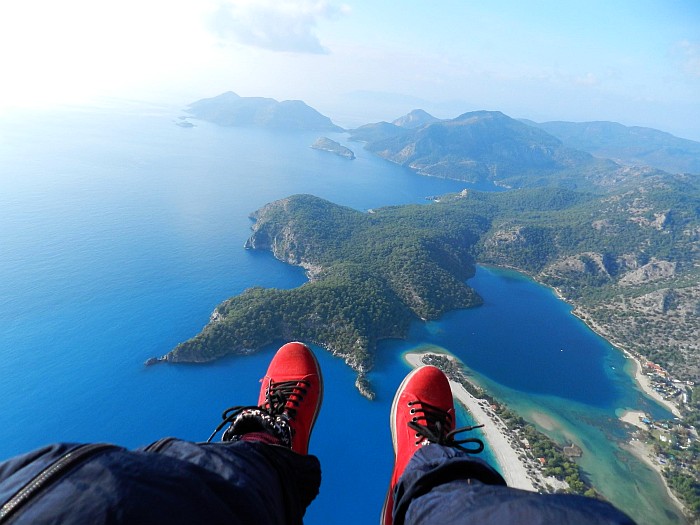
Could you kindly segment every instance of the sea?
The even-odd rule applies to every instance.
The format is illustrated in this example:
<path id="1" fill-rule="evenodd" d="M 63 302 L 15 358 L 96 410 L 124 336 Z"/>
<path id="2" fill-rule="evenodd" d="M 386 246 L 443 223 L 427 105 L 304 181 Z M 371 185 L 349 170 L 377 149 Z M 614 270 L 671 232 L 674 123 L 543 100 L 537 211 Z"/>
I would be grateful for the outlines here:
<path id="1" fill-rule="evenodd" d="M 278 344 L 250 356 L 226 358 L 211 364 L 143 366 L 147 358 L 161 355 L 199 332 L 218 303 L 252 286 L 293 288 L 307 281 L 303 271 L 274 259 L 269 253 L 244 250 L 252 222 L 248 215 L 269 201 L 306 192 L 361 211 L 409 203 L 429 204 L 426 197 L 469 189 L 493 191 L 494 187 L 473 187 L 460 182 L 424 177 L 371 155 L 341 133 L 326 135 L 353 149 L 358 158 L 350 160 L 309 148 L 320 133 L 293 134 L 259 129 L 227 128 L 191 119 L 195 127 L 182 127 L 183 108 L 133 101 L 109 100 L 98 104 L 39 110 L 3 110 L 0 119 L 0 460 L 55 441 L 105 441 L 136 448 L 168 435 L 196 441 L 206 439 L 228 406 L 256 403 L 259 383 Z M 574 442 L 585 452 L 579 461 L 590 481 L 608 498 L 642 524 L 684 523 L 665 491 L 659 476 L 618 446 L 631 432 L 616 419 L 624 409 L 642 409 L 659 418 L 671 415 L 644 395 L 631 378 L 631 366 L 621 353 L 586 327 L 552 291 L 511 270 L 480 266 L 469 283 L 485 298 L 482 307 L 451 312 L 434 322 L 415 322 L 407 339 L 381 341 L 370 377 L 378 397 L 371 403 L 354 388 L 354 373 L 340 360 L 315 347 L 325 377 L 325 399 L 309 448 L 322 460 L 323 478 L 320 494 L 307 511 L 306 524 L 377 523 L 394 458 L 388 423 L 392 395 L 409 369 L 401 357 L 407 351 L 432 348 L 461 358 L 473 379 L 562 444 Z M 462 410 L 459 423 L 468 424 L 471 418 Z M 494 461 L 488 449 L 484 459 Z"/>

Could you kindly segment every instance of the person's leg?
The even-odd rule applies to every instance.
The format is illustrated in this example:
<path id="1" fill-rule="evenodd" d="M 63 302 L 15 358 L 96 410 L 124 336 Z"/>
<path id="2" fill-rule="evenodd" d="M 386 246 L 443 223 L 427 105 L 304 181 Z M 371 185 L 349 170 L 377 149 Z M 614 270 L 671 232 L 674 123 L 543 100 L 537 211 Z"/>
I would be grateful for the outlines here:
<path id="1" fill-rule="evenodd" d="M 483 444 L 479 439 L 471 438 L 455 441 L 455 413 L 451 389 L 445 374 L 434 366 L 424 366 L 415 369 L 407 375 L 397 390 L 391 408 L 390 423 L 395 459 L 394 467 L 381 516 L 381 525 L 392 525 L 395 521 L 402 524 L 406 506 L 412 501 L 420 486 L 423 492 L 442 482 L 443 476 L 454 476 L 454 470 L 461 465 L 460 461 L 451 466 L 451 457 L 442 458 L 439 469 L 428 468 L 425 473 L 418 469 L 414 457 L 418 451 L 433 443 L 451 445 L 460 448 L 460 452 L 465 455 L 481 452 Z M 499 475 L 489 467 L 499 482 L 505 483 Z M 413 476 L 404 476 L 410 464 Z M 457 431 L 470 431 L 471 427 Z M 444 453 L 451 454 L 448 447 Z"/>
<path id="2" fill-rule="evenodd" d="M 310 433 L 319 411 L 322 395 L 322 380 L 317 361 L 309 349 L 299 343 L 291 343 L 281 348 L 271 363 L 263 382 L 258 407 L 235 407 L 224 413 L 225 421 L 216 431 L 231 423 L 224 433 L 223 443 L 192 443 L 174 439 L 165 439 L 135 452 L 111 446 L 55 445 L 0 464 L 0 524 L 5 517 L 15 523 L 193 523 L 301 523 L 306 508 L 316 495 L 320 485 L 320 468 L 317 458 L 306 454 Z"/>
<path id="3" fill-rule="evenodd" d="M 105 447 L 89 453 L 84 459 L 61 468 L 62 462 L 69 461 L 86 449 L 80 445 L 61 444 L 44 448 L 24 458 L 16 458 L 9 464 L 0 465 L 0 524 L 6 517 L 12 524 L 142 523 L 175 525 L 197 523 L 227 523 L 233 525 L 254 523 L 275 524 L 300 524 L 306 507 L 316 495 L 320 482 L 320 468 L 316 457 L 297 454 L 285 448 L 244 441 L 222 444 L 197 444 L 172 439 L 161 453 L 128 450 L 118 447 Z M 57 467 L 56 475 L 51 479 L 52 473 Z"/>
<path id="4" fill-rule="evenodd" d="M 321 407 L 323 395 L 323 381 L 319 363 L 309 348 L 297 341 L 282 346 L 273 358 L 261 383 L 258 405 L 253 407 L 232 407 L 224 412 L 221 422 L 206 444 L 197 444 L 176 440 L 164 440 L 145 449 L 185 461 L 216 473 L 233 486 L 245 487 L 245 506 L 255 511 L 256 523 L 301 523 L 306 508 L 317 495 L 320 484 L 320 465 L 316 457 L 307 455 L 310 436 Z M 214 435 L 230 422 L 222 437 L 222 443 L 211 443 Z"/>
<path id="5" fill-rule="evenodd" d="M 507 487 L 501 476 L 485 462 L 450 447 L 433 444 L 417 451 L 407 466 L 396 487 L 395 524 L 418 525 L 440 523 L 448 523 L 458 525 L 488 524 L 499 525 L 510 523 L 575 525 L 584 524 L 634 524 L 631 519 L 608 503 L 591 498 L 562 494 L 542 494 Z"/>
<path id="6" fill-rule="evenodd" d="M 632 520 L 609 504 L 591 498 L 569 495 L 546 495 L 509 488 L 501 476 L 485 462 L 469 455 L 481 451 L 482 447 L 480 440 L 455 440 L 454 407 L 449 383 L 442 372 L 433 367 L 422 367 L 409 374 L 397 391 L 392 408 L 391 427 L 396 457 L 394 469 L 381 521 L 382 525 L 450 523 L 459 524 L 547 523 L 570 524 L 588 523 L 601 524 L 631 524 Z"/>

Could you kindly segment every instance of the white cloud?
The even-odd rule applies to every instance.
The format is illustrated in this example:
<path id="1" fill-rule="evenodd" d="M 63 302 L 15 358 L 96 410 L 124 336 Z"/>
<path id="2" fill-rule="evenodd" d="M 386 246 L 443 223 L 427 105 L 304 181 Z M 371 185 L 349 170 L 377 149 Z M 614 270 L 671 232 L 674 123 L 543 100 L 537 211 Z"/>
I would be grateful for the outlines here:
<path id="1" fill-rule="evenodd" d="M 293 0 L 222 0 L 212 17 L 211 28 L 222 42 L 234 42 L 275 51 L 284 51 L 301 53 L 324 54 L 329 52 L 321 43 L 315 31 L 320 19 L 330 19 L 349 12 L 349 8 L 345 5 L 337 6 L 327 1 Z"/>

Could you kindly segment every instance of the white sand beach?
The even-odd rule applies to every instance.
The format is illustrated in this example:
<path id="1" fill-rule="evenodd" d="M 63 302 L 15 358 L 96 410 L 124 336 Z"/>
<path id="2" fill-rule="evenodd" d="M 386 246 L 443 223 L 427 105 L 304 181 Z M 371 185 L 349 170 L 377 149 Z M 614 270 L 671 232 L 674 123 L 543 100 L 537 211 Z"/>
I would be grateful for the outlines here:
<path id="1" fill-rule="evenodd" d="M 620 420 L 643 430 L 647 430 L 648 426 L 640 420 L 646 416 L 645 412 L 635 410 L 626 410 L 619 418 Z"/>
<path id="2" fill-rule="evenodd" d="M 626 352 L 624 353 L 628 358 L 633 360 L 635 368 L 634 377 L 637 382 L 645 393 L 656 401 L 670 410 L 676 417 L 680 417 L 681 414 L 676 404 L 663 398 L 658 392 L 653 389 L 650 378 L 644 374 L 642 365 L 638 359 Z"/>
<path id="3" fill-rule="evenodd" d="M 637 439 L 632 439 L 629 443 L 620 445 L 626 450 L 634 455 L 658 473 L 663 480 L 662 469 L 663 467 L 655 457 L 651 446 Z M 664 484 L 668 495 L 682 512 L 685 514 L 687 510 L 680 500 L 671 490 L 668 484 L 664 480 Z"/>
<path id="4" fill-rule="evenodd" d="M 509 486 L 525 490 L 536 491 L 535 483 L 536 479 L 544 485 L 548 484 L 552 485 L 553 480 L 549 478 L 545 479 L 538 475 L 529 474 L 527 462 L 519 457 L 523 453 L 510 442 L 515 439 L 511 435 L 502 420 L 492 411 L 488 402 L 474 397 L 460 384 L 454 381 L 450 381 L 454 398 L 464 405 L 469 411 L 476 423 L 485 425 L 482 429 L 484 436 L 495 456 L 501 473 Z M 412 367 L 423 366 L 421 359 L 424 353 L 411 352 L 404 355 L 405 359 Z"/>

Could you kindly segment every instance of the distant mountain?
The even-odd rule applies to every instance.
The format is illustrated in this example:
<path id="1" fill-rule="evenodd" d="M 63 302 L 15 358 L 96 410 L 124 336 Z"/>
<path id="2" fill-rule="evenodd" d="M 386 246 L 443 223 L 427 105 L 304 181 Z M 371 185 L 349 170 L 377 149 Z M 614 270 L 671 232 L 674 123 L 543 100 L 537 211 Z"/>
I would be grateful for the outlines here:
<path id="1" fill-rule="evenodd" d="M 553 122 L 537 123 L 530 121 L 522 121 L 528 124 L 542 129 L 558 138 L 567 146 L 588 152 L 597 157 L 609 158 L 623 164 L 648 166 L 674 173 L 687 173 L 700 174 L 700 142 L 679 138 L 665 132 L 650 128 L 640 127 L 629 127 L 613 122 L 586 122 L 578 123 L 557 121 Z"/>
<path id="2" fill-rule="evenodd" d="M 438 122 L 441 120 L 420 109 L 415 109 L 409 113 L 393 121 L 392 124 L 404 128 L 411 129 L 415 129 L 434 122 Z"/>
<path id="3" fill-rule="evenodd" d="M 334 125 L 330 119 L 301 101 L 291 100 L 279 102 L 271 98 L 249 97 L 241 97 L 233 92 L 228 92 L 212 98 L 203 99 L 193 103 L 188 107 L 188 111 L 196 118 L 225 126 L 259 127 L 293 131 L 343 131 L 340 127 Z"/>
<path id="4" fill-rule="evenodd" d="M 388 122 L 383 121 L 377 123 L 367 124 L 355 129 L 350 130 L 351 140 L 371 143 L 395 137 L 406 135 L 409 131 L 409 130 Z"/>
<path id="5" fill-rule="evenodd" d="M 412 129 L 386 123 L 372 124 L 350 131 L 352 140 L 365 140 L 367 149 L 386 159 L 416 170 L 421 174 L 478 183 L 489 181 L 497 185 L 513 188 L 552 185 L 574 188 L 590 188 L 611 185 L 642 174 L 643 170 L 624 169 L 613 161 L 598 159 L 588 153 L 567 147 L 557 138 L 545 131 L 516 120 L 496 111 L 479 111 L 464 114 L 452 120 L 436 120 Z M 405 117 L 397 121 L 411 122 Z"/>

